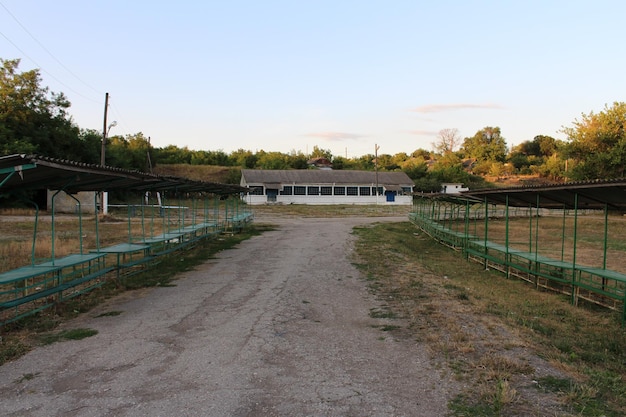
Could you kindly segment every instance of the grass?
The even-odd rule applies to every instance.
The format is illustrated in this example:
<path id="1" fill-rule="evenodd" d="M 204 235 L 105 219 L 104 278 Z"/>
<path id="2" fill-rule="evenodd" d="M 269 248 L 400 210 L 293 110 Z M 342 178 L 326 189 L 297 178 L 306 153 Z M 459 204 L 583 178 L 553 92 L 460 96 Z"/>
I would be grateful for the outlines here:
<path id="1" fill-rule="evenodd" d="M 384 223 L 355 229 L 357 258 L 353 260 L 368 281 L 376 283 L 369 288 L 387 303 L 387 309 L 409 320 L 409 330 L 417 342 L 426 344 L 435 361 L 440 361 L 466 387 L 450 402 L 450 413 L 455 416 L 545 415 L 618 416 L 626 414 L 626 337 L 617 313 L 591 306 L 573 307 L 566 297 L 538 290 L 522 281 L 506 278 L 499 273 L 485 270 L 478 264 L 468 262 L 457 252 L 435 243 L 427 236 L 417 233 L 412 223 L 397 223 Z M 538 398 L 551 406 L 550 410 L 542 410 Z"/>
<path id="2" fill-rule="evenodd" d="M 38 339 L 41 345 L 47 345 L 61 341 L 70 340 L 79 340 L 96 335 L 98 331 L 94 329 L 78 328 L 76 329 L 71 329 L 53 333 L 39 335 Z"/>

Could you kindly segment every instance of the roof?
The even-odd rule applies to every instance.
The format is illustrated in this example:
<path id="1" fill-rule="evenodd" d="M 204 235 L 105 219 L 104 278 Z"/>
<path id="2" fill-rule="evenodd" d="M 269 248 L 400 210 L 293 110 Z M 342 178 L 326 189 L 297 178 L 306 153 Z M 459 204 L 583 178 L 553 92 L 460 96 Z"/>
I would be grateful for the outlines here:
<path id="1" fill-rule="evenodd" d="M 615 179 L 613 180 L 602 180 L 545 185 L 527 186 L 506 188 L 474 190 L 461 193 L 462 196 L 483 201 L 486 199 L 489 204 L 506 204 L 508 199 L 509 206 L 524 207 L 537 207 L 555 209 L 593 209 L 602 210 L 606 207 L 610 210 L 626 211 L 626 179 Z"/>
<path id="2" fill-rule="evenodd" d="M 108 191 L 119 189 L 142 191 L 161 191 L 172 190 L 178 192 L 205 192 L 219 194 L 233 194 L 248 190 L 238 185 L 221 184 L 199 181 L 193 181 L 182 178 L 161 176 L 137 171 L 120 169 L 112 167 L 88 164 L 36 155 L 27 155 L 17 154 L 0 157 L 0 191 L 8 191 L 20 188 L 37 189 L 44 188 L 62 190 L 71 193 L 82 191 Z"/>
<path id="3" fill-rule="evenodd" d="M 284 184 L 340 184 L 345 185 L 364 184 L 397 185 L 413 187 L 414 183 L 406 173 L 402 172 L 381 172 L 367 171 L 345 170 L 320 170 L 316 169 L 308 170 L 256 170 L 244 169 L 242 172 L 242 182 L 249 185 L 277 183 Z"/>

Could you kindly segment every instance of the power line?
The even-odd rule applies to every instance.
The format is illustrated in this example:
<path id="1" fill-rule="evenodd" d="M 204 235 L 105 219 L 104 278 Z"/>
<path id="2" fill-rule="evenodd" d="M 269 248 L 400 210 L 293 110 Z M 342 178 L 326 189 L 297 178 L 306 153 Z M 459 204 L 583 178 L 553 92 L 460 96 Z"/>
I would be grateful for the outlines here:
<path id="1" fill-rule="evenodd" d="M 9 10 L 1 1 L 0 6 L 13 18 L 28 35 L 43 49 L 60 65 L 69 73 L 86 86 L 100 95 L 99 91 L 85 82 L 68 68 L 37 39 Z M 2 32 L 0 32 L 1 35 L 19 51 L 27 58 L 31 61 L 44 72 L 56 81 L 74 93 L 90 101 L 99 103 L 100 101 L 84 95 L 63 82 L 46 70 L 40 65 Z"/>
<path id="2" fill-rule="evenodd" d="M 121 113 L 115 104 L 109 104 L 109 105 L 114 112 L 116 116 L 116 121 L 117 119 L 118 123 L 122 128 L 122 130 L 126 130 L 127 132 L 131 132 L 131 130 L 125 122 L 123 117 L 121 117 Z"/>

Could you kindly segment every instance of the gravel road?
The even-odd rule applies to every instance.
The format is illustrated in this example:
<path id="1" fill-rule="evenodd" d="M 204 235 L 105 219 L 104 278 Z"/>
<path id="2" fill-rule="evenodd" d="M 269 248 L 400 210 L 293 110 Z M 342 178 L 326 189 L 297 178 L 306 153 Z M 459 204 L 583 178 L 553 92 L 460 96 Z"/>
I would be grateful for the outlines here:
<path id="1" fill-rule="evenodd" d="M 368 291 L 366 283 L 351 262 L 352 227 L 378 221 L 403 221 L 407 218 L 258 219 L 254 221 L 276 223 L 277 229 L 251 239 L 182 275 L 169 287 L 128 292 L 65 324 L 63 328 L 87 327 L 99 330 L 97 335 L 82 340 L 58 343 L 37 349 L 16 361 L 0 366 L 0 416 L 361 416 L 445 416 L 449 399 L 457 392 L 456 385 L 430 362 L 428 353 L 415 340 L 397 338 L 379 328 L 389 320 L 370 317 L 370 311 L 383 303 Z M 109 311 L 122 311 L 118 316 L 98 316 Z"/>

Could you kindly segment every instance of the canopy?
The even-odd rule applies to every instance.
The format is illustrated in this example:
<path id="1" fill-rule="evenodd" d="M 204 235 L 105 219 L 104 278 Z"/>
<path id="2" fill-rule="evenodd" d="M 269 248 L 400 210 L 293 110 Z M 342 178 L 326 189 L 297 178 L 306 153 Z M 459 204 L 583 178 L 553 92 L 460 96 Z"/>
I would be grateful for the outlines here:
<path id="1" fill-rule="evenodd" d="M 52 158 L 36 155 L 17 154 L 0 157 L 0 190 L 7 191 L 24 188 L 33 189 L 50 189 L 63 190 L 71 194 L 81 191 L 108 191 L 120 189 L 143 191 L 203 192 L 223 195 L 247 192 L 247 188 L 236 185 L 189 180 L 184 178 L 168 177 L 137 171 L 77 162 Z"/>
<path id="2" fill-rule="evenodd" d="M 508 201 L 509 206 L 522 207 L 536 207 L 552 209 L 596 209 L 600 210 L 606 207 L 610 210 L 626 211 L 626 179 L 616 179 L 612 180 L 600 180 L 580 182 L 570 182 L 558 184 L 474 190 L 460 193 L 461 196 L 488 202 L 492 204 L 504 204 Z"/>

